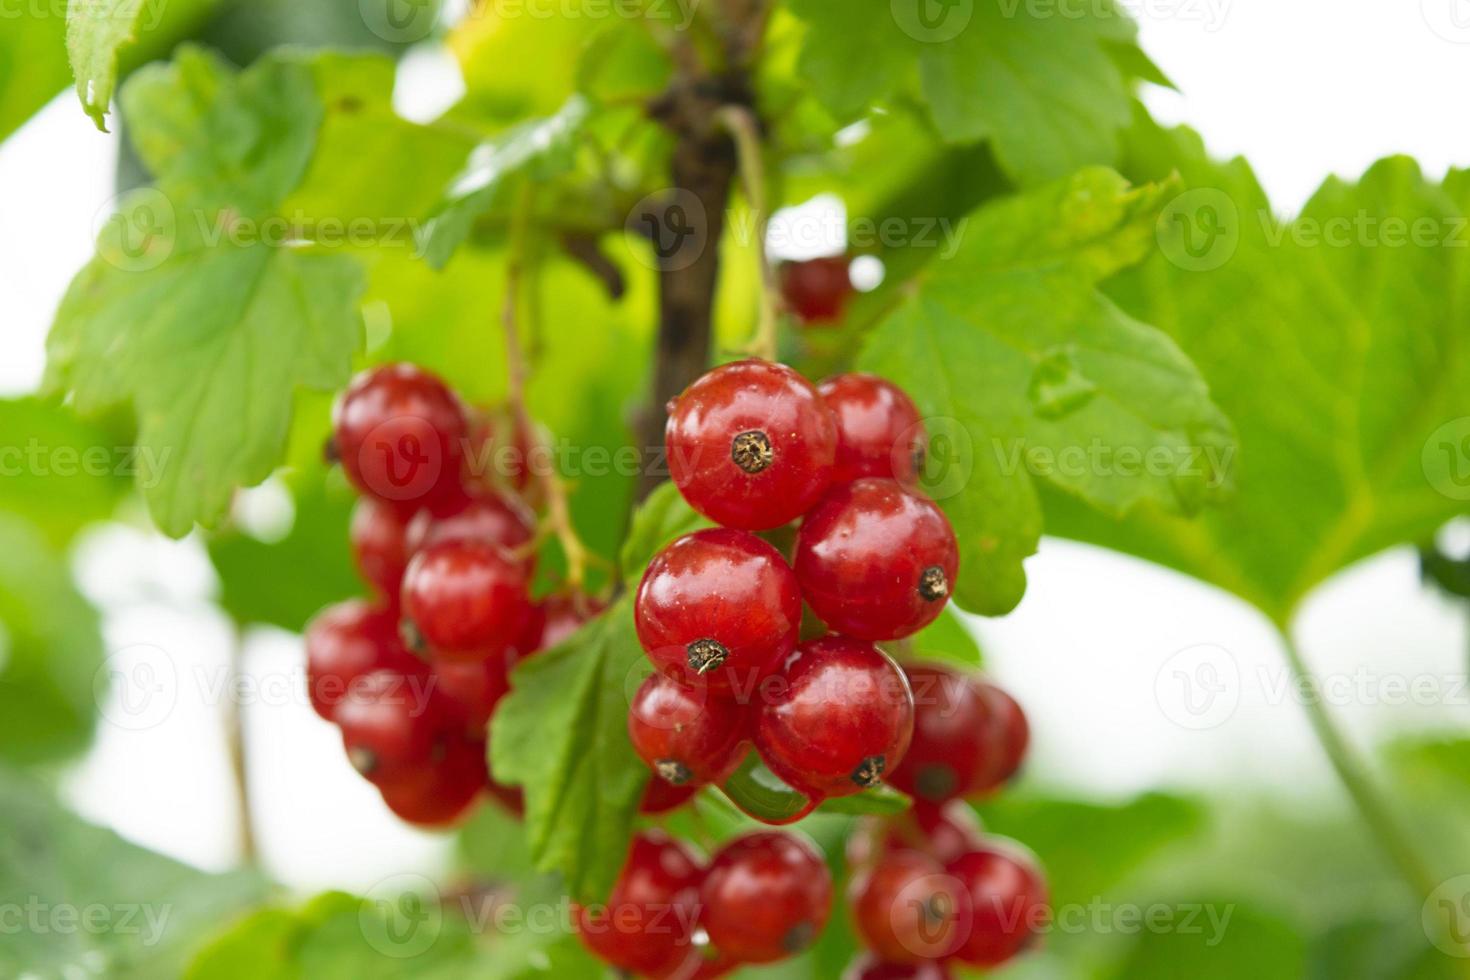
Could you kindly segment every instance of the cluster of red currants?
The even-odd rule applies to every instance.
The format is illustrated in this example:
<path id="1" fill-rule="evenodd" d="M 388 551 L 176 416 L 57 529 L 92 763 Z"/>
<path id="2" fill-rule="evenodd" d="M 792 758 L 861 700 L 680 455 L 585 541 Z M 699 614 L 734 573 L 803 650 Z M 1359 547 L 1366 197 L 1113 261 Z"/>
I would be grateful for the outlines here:
<path id="1" fill-rule="evenodd" d="M 530 488 L 526 434 L 507 419 L 467 408 L 439 378 L 409 365 L 389 365 L 360 374 L 337 404 L 329 450 L 361 495 L 350 525 L 350 540 L 357 568 L 376 594 L 372 601 L 350 600 L 323 611 L 307 629 L 307 680 L 311 703 L 321 716 L 339 726 L 350 764 L 377 787 L 392 811 L 415 825 L 438 826 L 456 821 L 486 790 L 512 810 L 520 807 L 519 791 L 496 784 L 487 769 L 485 739 L 489 718 L 509 687 L 509 672 L 519 659 L 562 641 L 596 608 L 586 596 L 557 594 L 533 603 L 529 587 L 534 561 L 535 516 L 522 497 Z M 492 474 L 478 472 L 498 441 L 511 450 Z"/>
<path id="2" fill-rule="evenodd" d="M 830 871 L 814 847 L 799 835 L 776 832 L 750 833 L 726 843 L 705 866 L 687 846 L 652 830 L 637 837 L 616 888 L 605 905 L 580 908 L 578 930 L 584 944 L 603 961 L 627 973 L 666 980 L 702 980 L 722 976 L 744 964 L 768 964 L 805 949 L 825 925 L 831 910 L 833 886 Z"/>
<path id="3" fill-rule="evenodd" d="M 913 664 L 904 666 L 916 698 L 915 729 L 910 751 L 889 781 L 915 798 L 912 811 L 888 820 L 869 820 L 849 841 L 847 860 L 854 874 L 848 891 L 857 933 L 870 952 L 850 972 L 850 980 L 892 980 L 903 977 L 942 980 L 949 975 L 944 963 L 954 961 L 989 969 L 1009 961 L 1028 946 L 1049 915 L 1047 886 L 1035 857 L 1014 842 L 981 833 L 980 823 L 963 799 L 992 794 L 1009 781 L 1021 765 L 1030 737 L 1025 715 L 1011 697 L 987 680 L 939 665 Z"/>

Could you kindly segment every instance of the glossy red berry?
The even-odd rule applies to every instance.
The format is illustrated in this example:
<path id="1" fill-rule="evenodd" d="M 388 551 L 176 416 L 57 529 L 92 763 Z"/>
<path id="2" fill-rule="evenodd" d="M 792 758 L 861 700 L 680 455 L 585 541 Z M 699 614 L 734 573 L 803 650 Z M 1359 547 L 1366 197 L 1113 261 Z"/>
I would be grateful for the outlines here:
<path id="1" fill-rule="evenodd" d="M 488 785 L 484 742 L 454 738 L 446 741 L 441 755 L 403 777 L 383 781 L 379 786 L 380 794 L 391 811 L 404 821 L 427 828 L 443 828 L 454 824 L 466 815 Z"/>
<path id="2" fill-rule="evenodd" d="M 802 644 L 788 660 L 778 681 L 763 686 L 755 730 L 755 744 L 767 766 L 795 789 L 815 797 L 844 797 L 878 785 L 885 773 L 899 765 L 909 744 L 913 726 L 913 703 L 907 680 L 892 659 L 869 643 L 834 635 Z"/>
<path id="3" fill-rule="evenodd" d="M 349 694 L 337 708 L 335 720 L 341 730 L 344 747 L 352 766 L 368 780 L 381 784 L 400 779 L 427 765 L 442 753 L 445 733 L 448 727 L 443 705 L 436 696 L 432 684 L 425 684 L 422 677 L 405 675 L 389 670 L 379 670 L 357 679 Z"/>
<path id="4" fill-rule="evenodd" d="M 639 813 L 646 815 L 657 815 L 675 810 L 690 802 L 697 793 L 700 787 L 694 785 L 674 786 L 655 775 L 649 781 L 640 804 Z"/>
<path id="5" fill-rule="evenodd" d="M 437 692 L 445 701 L 447 710 L 454 715 L 467 737 L 483 739 L 494 710 L 510 689 L 510 672 L 517 658 L 515 651 L 508 648 L 480 660 L 459 660 L 436 658 L 432 668 Z"/>
<path id="6" fill-rule="evenodd" d="M 439 543 L 450 541 L 473 540 L 499 546 L 513 551 L 529 543 L 534 535 L 534 517 L 519 501 L 495 491 L 486 490 L 474 493 L 455 496 L 449 503 L 422 511 L 409 523 L 405 537 L 407 552 L 410 556 Z"/>
<path id="7" fill-rule="evenodd" d="M 814 848 L 803 839 L 786 832 L 757 832 L 730 841 L 712 860 L 701 887 L 702 921 L 711 944 L 721 955 L 742 963 L 770 963 L 806 950 L 825 925 L 831 909 L 832 883 L 828 868 Z"/>
<path id="8" fill-rule="evenodd" d="M 392 506 L 373 497 L 362 497 L 355 506 L 349 528 L 349 540 L 355 563 L 361 576 L 384 600 L 395 605 L 399 600 L 402 578 L 409 559 L 409 552 L 405 542 L 406 526 L 398 511 Z"/>
<path id="9" fill-rule="evenodd" d="M 818 390 L 833 413 L 837 425 L 838 443 L 833 483 L 843 483 L 866 477 L 894 479 L 906 485 L 913 485 L 922 469 L 928 439 L 917 408 L 904 391 L 890 382 L 870 374 L 848 373 L 823 381 Z"/>
<path id="10" fill-rule="evenodd" d="M 733 700 L 712 695 L 709 691 L 687 687 L 661 674 L 653 674 L 640 686 L 631 703 L 628 722 L 630 739 L 639 756 L 665 781 L 675 786 L 717 783 L 725 779 L 741 759 L 741 746 L 746 734 L 746 708 Z"/>
<path id="11" fill-rule="evenodd" d="M 465 413 L 457 398 L 440 379 L 409 364 L 392 364 L 370 370 L 356 377 L 335 407 L 333 449 L 356 488 L 395 507 L 405 518 L 418 509 L 459 489 L 467 428 Z"/>
<path id="12" fill-rule="evenodd" d="M 397 615 L 391 611 L 360 600 L 352 600 L 327 608 L 309 624 L 305 637 L 308 695 L 313 708 L 326 720 L 334 720 L 338 708 L 358 679 L 376 670 L 384 669 L 427 678 L 428 666 L 405 649 L 399 636 Z"/>
<path id="13" fill-rule="evenodd" d="M 843 980 L 950 980 L 951 974 L 942 962 L 927 961 L 911 964 L 900 964 L 886 963 L 868 954 L 854 962 L 843 975 Z"/>
<path id="14" fill-rule="evenodd" d="M 911 664 L 904 666 L 915 698 L 914 738 L 904 761 L 893 773 L 889 782 L 917 799 L 932 804 L 991 791 L 1007 780 L 1015 771 L 1025 751 L 1028 735 L 1026 720 L 1014 700 L 978 676 L 935 664 Z"/>
<path id="15" fill-rule="evenodd" d="M 973 924 L 968 936 L 956 953 L 958 958 L 974 966 L 994 967 L 1006 962 L 1030 945 L 1049 915 L 1047 886 L 1039 866 L 1033 856 L 1018 846 L 992 838 L 982 848 L 966 853 L 950 863 L 947 868 L 969 891 L 973 912 Z"/>
<path id="16" fill-rule="evenodd" d="M 415 634 L 439 657 L 454 659 L 483 659 L 505 650 L 517 640 L 531 611 L 525 567 L 502 548 L 474 540 L 454 540 L 434 545 L 414 556 L 404 577 L 402 606 L 406 633 Z"/>
<path id="17" fill-rule="evenodd" d="M 775 548 L 749 533 L 726 529 L 708 529 L 681 537 L 658 555 L 646 570 L 636 596 L 635 613 L 638 637 L 657 670 L 690 686 L 749 696 L 759 681 L 776 669 L 797 643 L 802 611 L 801 598 L 795 575 Z"/>
<path id="18" fill-rule="evenodd" d="M 652 831 L 635 836 L 630 855 L 606 905 L 579 908 L 579 935 L 584 945 L 603 961 L 626 972 L 642 975 L 664 975 L 687 961 L 693 947 L 693 933 L 701 874 L 697 858 L 678 842 L 661 833 Z"/>
<path id="19" fill-rule="evenodd" d="M 931 501 L 903 489 L 896 481 L 867 478 L 833 488 L 808 515 L 799 533 L 794 565 L 803 596 L 820 619 L 837 632 L 867 640 L 890 640 L 909 636 L 934 620 L 941 613 L 955 584 L 958 567 L 958 545 L 947 518 Z"/>
<path id="20" fill-rule="evenodd" d="M 790 367 L 766 361 L 747 360 L 717 368 L 700 378 L 671 403 L 665 442 L 671 478 L 692 507 L 723 526 L 751 530 L 766 530 L 786 524 L 806 512 L 818 500 L 830 482 L 837 444 L 836 423 L 815 388 Z"/>
<path id="21" fill-rule="evenodd" d="M 935 859 L 916 850 L 900 849 L 886 853 L 871 867 L 859 873 L 850 884 L 849 895 L 855 926 L 865 946 L 874 952 L 879 959 L 889 963 L 910 963 L 944 959 L 954 954 L 969 934 L 972 912 L 968 890 Z"/>
<path id="22" fill-rule="evenodd" d="M 782 296 L 790 309 L 802 321 L 809 324 L 829 323 L 840 319 L 847 302 L 854 291 L 850 276 L 850 260 L 845 255 L 782 263 L 778 273 Z"/>

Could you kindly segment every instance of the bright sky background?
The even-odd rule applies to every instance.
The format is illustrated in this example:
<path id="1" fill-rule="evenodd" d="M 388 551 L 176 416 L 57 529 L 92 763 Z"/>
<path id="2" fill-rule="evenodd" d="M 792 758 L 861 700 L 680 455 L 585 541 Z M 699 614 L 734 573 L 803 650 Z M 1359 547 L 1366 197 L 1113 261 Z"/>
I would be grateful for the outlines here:
<path id="1" fill-rule="evenodd" d="M 996 676 L 1014 690 L 1031 715 L 1037 743 L 1029 765 L 1035 779 L 1109 797 L 1159 785 L 1218 786 L 1229 778 L 1276 792 L 1335 793 L 1299 707 L 1280 691 L 1285 676 L 1270 628 L 1242 603 L 1168 572 L 1079 545 L 1049 541 L 1028 565 L 1032 586 L 1020 610 L 1006 619 L 977 624 Z M 1462 102 L 1470 87 L 1470 0 L 1127 0 L 1142 23 L 1144 45 L 1182 92 L 1152 92 L 1149 104 L 1162 119 L 1195 125 L 1217 155 L 1246 154 L 1282 212 L 1295 211 L 1329 172 L 1351 177 L 1379 156 L 1400 151 L 1417 157 L 1432 176 L 1470 159 Z M 147 643 L 170 651 L 185 677 L 179 702 L 164 724 L 141 733 L 104 724 L 97 748 L 67 781 L 71 798 L 84 813 L 147 845 L 212 868 L 232 862 L 234 814 L 217 715 L 204 701 L 232 642 L 230 626 L 208 606 L 213 576 L 196 542 L 170 543 L 116 526 L 92 534 L 77 556 L 85 588 L 106 610 L 110 650 Z M 7 303 L 0 341 L 0 394 L 28 391 L 41 376 L 45 330 L 65 284 L 90 254 L 93 229 L 108 210 L 115 148 L 64 96 L 0 150 L 0 293 Z M 444 841 L 403 829 L 345 765 L 335 733 L 296 698 L 266 693 L 248 714 L 258 820 L 270 871 L 298 887 L 367 887 L 384 874 L 442 859 Z M 1400 552 L 1366 563 L 1323 590 L 1306 612 L 1300 634 L 1309 660 L 1353 690 L 1361 688 L 1360 667 L 1422 682 L 1440 692 L 1432 705 L 1349 703 L 1338 708 L 1360 740 L 1413 726 L 1470 725 L 1470 695 L 1454 689 L 1470 647 L 1462 614 L 1419 587 L 1413 555 Z M 1210 669 L 1239 677 L 1237 708 L 1203 732 L 1180 727 L 1176 671 L 1206 678 Z M 302 658 L 296 638 L 265 632 L 249 639 L 250 672 L 264 682 L 295 678 Z M 433 105 L 446 89 L 440 62 L 425 56 L 414 60 L 406 106 Z"/>

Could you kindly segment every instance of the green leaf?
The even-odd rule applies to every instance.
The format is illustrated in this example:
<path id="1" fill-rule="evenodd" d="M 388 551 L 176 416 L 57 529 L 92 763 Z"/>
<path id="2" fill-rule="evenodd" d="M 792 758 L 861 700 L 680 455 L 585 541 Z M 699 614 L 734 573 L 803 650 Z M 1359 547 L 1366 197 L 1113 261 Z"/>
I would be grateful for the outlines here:
<path id="1" fill-rule="evenodd" d="M 65 47 L 66 28 L 62 8 L 54 4 L 44 4 L 22 16 L 7 18 L 4 31 L 0 33 L 0 140 L 5 139 L 47 102 L 66 87 L 69 76 Z"/>
<path id="2" fill-rule="evenodd" d="M 896 90 L 914 73 L 916 49 L 885 11 L 857 17 L 847 7 L 824 0 L 791 0 L 791 9 L 811 26 L 799 59 L 799 73 L 809 80 L 816 95 L 841 118 L 855 118 L 865 113 L 871 104 L 885 98 Z"/>
<path id="3" fill-rule="evenodd" d="M 136 40 L 139 21 L 153 6 L 139 0 L 72 0 L 67 7 L 66 44 L 78 94 L 84 109 L 102 131 L 106 131 L 105 117 L 109 108 L 118 73 L 118 51 Z"/>
<path id="4" fill-rule="evenodd" d="M 932 623 L 908 639 L 908 648 L 913 660 L 946 662 L 964 668 L 974 669 L 982 666 L 983 656 L 978 642 L 965 626 L 959 614 L 953 608 L 947 607 L 942 614 Z"/>
<path id="5" fill-rule="evenodd" d="M 1206 920 L 1198 929 L 1142 930 L 1113 976 L 1118 980 L 1159 980 L 1188 977 L 1192 980 L 1237 980 L 1243 976 L 1259 980 L 1298 980 L 1306 974 L 1306 943 L 1295 925 L 1262 908 L 1222 899 L 1200 900 L 1192 898 L 1187 902 L 1172 901 L 1165 904 L 1176 909 L 1187 903 L 1215 911 L 1221 919 L 1228 911 L 1230 919 L 1219 929 Z"/>
<path id="6" fill-rule="evenodd" d="M 178 975 L 208 928 L 262 896 L 265 886 L 259 877 L 244 872 L 212 876 L 125 842 L 113 832 L 87 824 L 62 809 L 44 789 L 24 778 L 0 768 L 0 906 L 59 925 L 55 928 L 9 929 L 0 948 L 0 972 L 7 976 L 104 976 L 118 980 L 133 980 Z M 68 915 L 74 928 L 63 929 Z"/>
<path id="7" fill-rule="evenodd" d="M 66 564 L 53 553 L 39 530 L 12 514 L 0 513 L 0 760 L 27 765 L 55 761 L 79 752 L 90 742 L 97 708 L 94 682 L 103 662 L 99 617 L 73 586 Z"/>
<path id="8" fill-rule="evenodd" d="M 756 752 L 752 750 L 746 753 L 739 766 L 718 788 L 740 811 L 765 823 L 782 824 L 791 822 L 811 810 L 809 798 L 789 785 L 767 767 Z"/>
<path id="9" fill-rule="evenodd" d="M 361 330 L 356 305 L 364 283 L 358 264 L 346 256 L 314 254 L 293 246 L 241 235 L 274 216 L 273 209 L 299 184 L 311 157 L 324 111 L 309 63 L 270 58 L 239 74 L 196 49 L 185 49 L 172 64 L 143 71 L 125 88 L 123 101 L 138 153 L 158 178 L 158 186 L 131 195 L 99 236 L 99 255 L 77 276 L 64 300 L 48 342 L 48 390 L 71 393 L 84 415 L 127 402 L 139 417 L 139 443 L 162 462 L 157 481 L 142 489 L 160 529 L 180 537 L 197 522 L 212 526 L 226 510 L 236 487 L 258 483 L 269 475 L 283 453 L 297 387 L 330 390 L 345 384 Z"/>
<path id="10" fill-rule="evenodd" d="M 81 421 L 67 408 L 32 398 L 0 401 L 0 448 L 0 510 L 28 520 L 43 531 L 53 545 L 64 546 L 82 526 L 108 517 L 130 486 L 131 476 L 151 480 L 156 464 L 132 449 L 130 437 L 121 426 Z"/>
<path id="11" fill-rule="evenodd" d="M 491 723 L 492 768 L 499 780 L 525 788 L 525 822 L 529 846 L 537 870 L 560 872 L 569 894 L 577 901 L 602 900 L 610 891 L 627 856 L 634 820 L 650 772 L 633 750 L 626 733 L 629 696 L 643 675 L 644 658 L 634 630 L 631 600 L 626 597 L 562 644 L 521 662 L 512 676 L 513 691 L 499 706 Z"/>
<path id="12" fill-rule="evenodd" d="M 1470 344 L 1466 343 L 1470 274 L 1466 221 L 1470 214 L 1470 173 L 1453 170 L 1441 185 L 1427 181 L 1412 161 L 1396 157 L 1374 164 L 1357 183 L 1329 180 L 1292 224 L 1280 223 L 1244 161 L 1216 164 L 1206 157 L 1198 137 L 1187 131 L 1164 131 L 1142 118 L 1133 140 L 1133 168 L 1143 175 L 1178 170 L 1191 188 L 1164 209 L 1157 255 L 1110 290 L 1125 308 L 1160 325 L 1199 366 L 1220 406 L 1240 425 L 1239 493 L 1231 505 L 1188 524 L 1150 504 L 1119 524 L 1059 502 L 1048 504 L 1049 523 L 1058 531 L 1163 563 L 1243 596 L 1279 623 L 1286 623 L 1315 586 L 1351 563 L 1390 546 L 1428 541 L 1439 526 L 1470 510 Z"/>
<path id="13" fill-rule="evenodd" d="M 581 132 L 591 116 L 591 102 L 576 94 L 553 116 L 524 122 L 476 148 L 466 169 L 454 182 L 444 200 L 435 209 L 421 235 L 421 249 L 427 261 L 437 269 L 445 266 L 459 246 L 468 238 L 476 220 L 499 204 L 504 204 L 511 189 L 528 181 L 542 183 L 571 169 Z"/>
<path id="14" fill-rule="evenodd" d="M 639 581 L 648 565 L 657 554 L 676 539 L 692 532 L 714 526 L 712 522 L 692 509 L 672 482 L 666 482 L 659 485 L 641 504 L 633 526 L 621 549 L 620 563 L 624 580 L 631 583 Z"/>
<path id="15" fill-rule="evenodd" d="M 902 792 L 885 785 L 881 785 L 854 795 L 829 799 L 820 804 L 818 812 L 830 814 L 868 815 L 890 816 L 905 812 L 912 806 L 912 799 Z"/>
<path id="16" fill-rule="evenodd" d="M 1110 514 L 1122 514 L 1146 502 L 1164 510 L 1188 513 L 1225 493 L 1225 474 L 1198 465 L 1200 456 L 1228 461 L 1234 452 L 1230 428 L 1193 366 L 1164 334 L 1124 314 L 1096 290 L 1097 282 L 1145 255 L 1165 186 L 1132 189 L 1114 172 L 1094 168 L 1035 191 L 986 206 L 970 219 L 957 253 L 928 267 L 912 297 L 873 331 L 859 359 L 860 367 L 888 377 L 913 394 L 926 417 L 931 441 L 925 486 L 946 510 L 961 540 L 962 563 L 955 597 L 966 610 L 993 614 L 1011 610 L 1025 590 L 1022 560 L 1034 552 L 1043 526 L 1036 481 L 1046 482 Z"/>

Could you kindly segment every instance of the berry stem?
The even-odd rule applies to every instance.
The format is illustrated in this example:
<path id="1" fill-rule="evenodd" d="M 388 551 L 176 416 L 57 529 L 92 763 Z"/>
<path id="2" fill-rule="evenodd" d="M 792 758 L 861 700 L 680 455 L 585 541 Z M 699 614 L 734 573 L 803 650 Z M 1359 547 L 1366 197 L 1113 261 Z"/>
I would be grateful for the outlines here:
<path id="1" fill-rule="evenodd" d="M 1324 705 L 1322 692 L 1316 676 L 1310 669 L 1289 629 L 1282 626 L 1279 631 L 1286 659 L 1294 680 L 1304 694 L 1303 702 L 1313 731 L 1368 829 L 1404 880 L 1421 899 L 1427 901 L 1441 882 L 1412 841 L 1412 834 L 1391 807 L 1381 787 L 1376 784 L 1359 754 L 1349 743 Z M 1444 925 L 1446 936 L 1455 937 L 1455 912 L 1451 910 Z M 1460 975 L 1470 977 L 1470 962 L 1458 960 Z"/>
<path id="2" fill-rule="evenodd" d="M 249 783 L 243 715 L 244 706 L 239 699 L 227 699 L 224 719 L 231 774 L 235 790 L 238 828 L 238 844 L 241 864 L 253 868 L 258 862 L 258 851 Z M 228 689 L 234 689 L 234 679 L 240 676 L 244 667 L 244 636 L 237 630 L 232 639 L 230 658 L 231 685 Z"/>
<path id="3" fill-rule="evenodd" d="M 759 124 L 753 112 L 744 106 L 728 105 L 720 110 L 718 119 L 735 141 L 745 193 L 753 215 L 754 247 L 761 274 L 761 290 L 758 326 L 749 352 L 767 360 L 775 360 L 777 355 L 778 327 L 778 288 L 775 275 L 767 251 L 766 230 L 769 219 L 765 171 Z"/>
<path id="4" fill-rule="evenodd" d="M 538 446 L 543 444 L 542 435 L 526 406 L 525 389 L 529 371 L 519 332 L 519 300 L 524 281 L 533 189 L 529 182 L 520 189 L 513 212 L 506 278 L 506 292 L 502 315 L 502 324 L 505 336 L 509 401 L 518 426 Z M 576 532 L 570 513 L 566 487 L 554 465 L 532 468 L 536 478 L 541 485 L 547 502 L 547 522 L 556 535 L 565 555 L 567 566 L 566 580 L 569 586 L 578 591 L 584 586 L 590 553 Z"/>

